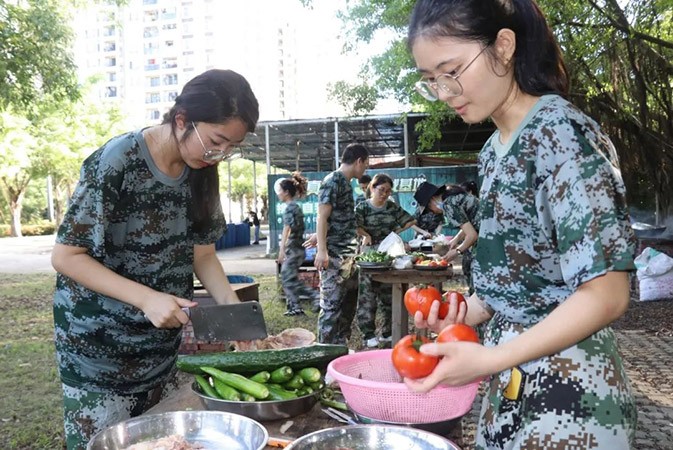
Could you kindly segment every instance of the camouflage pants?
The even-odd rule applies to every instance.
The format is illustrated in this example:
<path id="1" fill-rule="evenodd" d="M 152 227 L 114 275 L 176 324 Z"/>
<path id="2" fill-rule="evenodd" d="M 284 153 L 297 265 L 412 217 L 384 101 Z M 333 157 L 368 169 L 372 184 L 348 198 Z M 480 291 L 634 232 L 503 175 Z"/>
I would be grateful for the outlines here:
<path id="1" fill-rule="evenodd" d="M 124 394 L 118 394 L 107 392 L 96 392 L 76 388 L 63 384 L 64 427 L 66 442 L 68 450 L 84 450 L 89 440 L 98 432 L 112 425 L 124 420 L 141 415 L 160 401 L 178 389 L 178 381 L 174 373 L 163 385 L 147 392 Z"/>
<path id="2" fill-rule="evenodd" d="M 282 264 L 280 273 L 281 277 L 281 283 L 286 299 L 287 310 L 289 311 L 301 308 L 299 300 L 302 296 L 310 298 L 315 297 L 315 292 L 307 287 L 303 281 L 299 279 L 298 273 L 299 269 L 305 258 L 305 252 L 304 248 L 288 247 L 285 253 L 285 259 Z"/>
<path id="3" fill-rule="evenodd" d="M 339 344 L 346 345 L 351 335 L 351 328 L 357 307 L 358 283 L 357 270 L 351 276 L 345 279 L 340 275 L 341 259 L 330 256 L 328 268 L 320 271 L 320 305 L 321 309 L 318 318 L 318 339 L 319 343 Z"/>
<path id="4" fill-rule="evenodd" d="M 519 367 L 528 375 L 522 385 L 523 391 L 519 400 L 511 400 L 503 396 L 503 391 L 510 379 L 510 370 L 492 376 L 482 405 L 476 441 L 477 449 L 621 449 L 629 449 L 635 435 L 637 414 L 635 402 L 617 348 L 614 335 L 610 328 L 604 328 L 579 343 L 556 354 L 523 364 Z M 507 321 L 497 313 L 489 323 L 484 344 L 491 346 L 508 341 L 525 331 L 525 326 Z"/>
<path id="5" fill-rule="evenodd" d="M 360 276 L 357 313 L 358 326 L 363 335 L 365 341 L 376 336 L 376 315 L 378 309 L 382 316 L 381 329 L 381 336 L 384 337 L 390 336 L 392 331 L 392 285 L 380 283 L 372 280 L 371 276 L 361 273 Z"/>
<path id="6" fill-rule="evenodd" d="M 474 292 L 474 287 L 472 277 L 472 263 L 474 256 L 472 250 L 468 250 L 463 253 L 462 258 L 462 270 L 465 277 L 469 292 L 471 296 Z"/>

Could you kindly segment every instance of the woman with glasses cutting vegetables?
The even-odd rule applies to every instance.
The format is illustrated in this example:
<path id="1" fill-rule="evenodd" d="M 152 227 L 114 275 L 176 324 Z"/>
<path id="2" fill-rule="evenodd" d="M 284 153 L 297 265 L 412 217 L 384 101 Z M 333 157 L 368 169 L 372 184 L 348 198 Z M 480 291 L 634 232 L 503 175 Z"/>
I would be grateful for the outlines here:
<path id="1" fill-rule="evenodd" d="M 112 424 L 143 413 L 175 388 L 174 368 L 181 339 L 181 326 L 190 320 L 181 308 L 197 306 L 192 300 L 194 273 L 218 304 L 238 301 L 216 256 L 214 242 L 227 230 L 220 202 L 217 164 L 233 152 L 255 127 L 258 117 L 258 103 L 247 81 L 234 71 L 209 70 L 188 82 L 161 124 L 121 135 L 110 140 L 84 161 L 79 182 L 73 194 L 70 206 L 59 229 L 52 255 L 52 264 L 58 273 L 54 302 L 55 341 L 63 390 L 65 431 L 68 450 L 84 448 L 93 434 Z"/>

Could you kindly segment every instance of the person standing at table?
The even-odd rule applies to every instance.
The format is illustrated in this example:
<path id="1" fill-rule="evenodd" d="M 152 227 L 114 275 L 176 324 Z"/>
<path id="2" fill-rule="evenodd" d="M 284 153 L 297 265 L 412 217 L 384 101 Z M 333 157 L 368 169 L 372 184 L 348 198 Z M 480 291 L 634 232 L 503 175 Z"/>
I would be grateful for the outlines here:
<path id="1" fill-rule="evenodd" d="M 375 175 L 370 184 L 370 198 L 356 206 L 355 210 L 356 226 L 356 234 L 361 237 L 364 249 L 377 246 L 392 232 L 399 233 L 415 225 L 415 219 L 397 204 L 389 200 L 393 187 L 393 179 L 386 174 L 380 173 Z M 386 285 L 372 280 L 371 276 L 360 271 L 357 316 L 358 323 L 365 345 L 370 348 L 377 347 L 379 343 L 391 343 L 392 298 L 392 285 Z M 381 313 L 382 319 L 380 330 L 380 339 L 376 335 L 376 315 L 378 309 Z"/>
<path id="2" fill-rule="evenodd" d="M 260 221 L 258 216 L 255 211 L 250 210 L 248 213 L 248 217 L 246 220 L 250 227 L 254 227 L 254 240 L 252 244 L 257 245 L 259 244 L 260 228 Z"/>
<path id="3" fill-rule="evenodd" d="M 307 192 L 307 179 L 298 172 L 294 172 L 291 177 L 281 180 L 276 186 L 277 197 L 287 205 L 283 214 L 283 230 L 281 236 L 277 261 L 281 264 L 281 282 L 286 298 L 286 316 L 302 315 L 306 314 L 300 306 L 300 297 L 312 299 L 316 297 L 315 292 L 308 288 L 298 276 L 299 268 L 305 260 L 306 254 L 303 244 L 303 236 L 305 228 L 304 217 L 301 207 L 297 204 L 296 200 L 302 198 Z"/>
<path id="4" fill-rule="evenodd" d="M 635 240 L 630 226 L 625 189 L 618 167 L 615 148 L 596 122 L 566 100 L 569 78 L 555 36 L 534 0 L 417 0 L 410 19 L 408 43 L 422 77 L 415 87 L 426 99 L 443 101 L 468 123 L 479 123 L 490 117 L 498 128 L 480 151 L 478 167 L 481 182 L 479 240 L 473 271 L 476 294 L 469 298 L 467 308 L 453 303 L 445 320 L 438 320 L 439 301 L 434 304 L 427 322 L 417 314 L 415 325 L 440 330 L 447 324 L 464 321 L 473 326 L 488 320 L 484 344 L 461 342 L 423 345 L 421 352 L 444 356 L 428 378 L 404 381 L 414 391 L 427 391 L 440 382 L 457 386 L 487 376 L 488 387 L 483 401 L 476 439 L 477 449 L 563 448 L 630 449 L 636 430 L 637 408 L 610 323 L 625 313 L 630 301 L 629 272 L 634 270 Z"/>
<path id="5" fill-rule="evenodd" d="M 449 185 L 443 194 L 441 206 L 445 222 L 448 226 L 459 230 L 449 244 L 449 250 L 442 258 L 450 262 L 461 256 L 462 271 L 467 283 L 470 296 L 474 291 L 471 268 L 473 259 L 473 249 L 478 237 L 478 199 L 458 185 Z"/>
<path id="6" fill-rule="evenodd" d="M 443 210 L 434 206 L 442 201 L 442 195 L 446 189 L 445 185 L 437 186 L 428 182 L 423 182 L 418 187 L 414 194 L 414 198 L 417 203 L 417 208 L 413 216 L 417 226 L 426 233 L 417 233 L 424 237 L 429 238 L 436 234 L 440 234 L 444 223 Z"/>
<path id="7" fill-rule="evenodd" d="M 56 352 L 63 392 L 65 438 L 68 449 L 84 449 L 93 435 L 111 425 L 142 414 L 177 388 L 175 363 L 180 345 L 182 326 L 190 319 L 182 309 L 197 306 L 192 300 L 195 274 L 218 304 L 239 302 L 216 256 L 214 244 L 227 228 L 221 207 L 217 167 L 219 162 L 228 157 L 255 127 L 258 117 L 258 103 L 247 81 L 240 74 L 225 70 L 209 70 L 187 82 L 161 124 L 127 133 L 111 139 L 83 162 L 80 177 L 57 235 L 52 254 L 52 264 L 57 272 L 53 305 Z"/>
<path id="8" fill-rule="evenodd" d="M 357 195 L 355 201 L 356 207 L 360 203 L 366 200 L 370 195 L 369 188 L 372 178 L 370 175 L 365 174 L 358 179 L 358 183 L 362 193 Z"/>
<path id="9" fill-rule="evenodd" d="M 318 339 L 320 343 L 346 344 L 351 335 L 351 325 L 355 315 L 357 306 L 357 269 L 354 263 L 355 216 L 353 191 L 351 185 L 351 179 L 362 177 L 369 164 L 367 148 L 360 144 L 350 144 L 344 150 L 339 168 L 324 178 L 318 191 L 317 240 L 317 250 L 313 265 L 320 270 L 320 311 L 318 319 Z"/>

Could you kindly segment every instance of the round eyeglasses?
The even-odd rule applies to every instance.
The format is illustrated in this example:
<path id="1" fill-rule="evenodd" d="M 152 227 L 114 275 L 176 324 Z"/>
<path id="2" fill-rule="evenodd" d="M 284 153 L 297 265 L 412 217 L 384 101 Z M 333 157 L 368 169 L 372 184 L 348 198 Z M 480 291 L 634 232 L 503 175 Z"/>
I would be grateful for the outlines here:
<path id="1" fill-rule="evenodd" d="M 194 130 L 199 141 L 203 147 L 204 153 L 202 158 L 204 162 L 218 162 L 223 160 L 229 157 L 234 152 L 239 148 L 233 145 L 227 145 L 225 150 L 213 149 L 207 149 L 198 131 L 194 122 L 192 122 L 192 126 Z"/>
<path id="2" fill-rule="evenodd" d="M 439 89 L 448 97 L 455 97 L 460 96 L 463 92 L 463 87 L 458 79 L 479 57 L 486 49 L 486 45 L 459 73 L 454 75 L 448 73 L 442 74 L 436 77 L 435 81 L 430 81 L 420 80 L 416 82 L 414 86 L 416 91 L 424 98 L 429 101 L 435 101 L 439 100 Z"/>

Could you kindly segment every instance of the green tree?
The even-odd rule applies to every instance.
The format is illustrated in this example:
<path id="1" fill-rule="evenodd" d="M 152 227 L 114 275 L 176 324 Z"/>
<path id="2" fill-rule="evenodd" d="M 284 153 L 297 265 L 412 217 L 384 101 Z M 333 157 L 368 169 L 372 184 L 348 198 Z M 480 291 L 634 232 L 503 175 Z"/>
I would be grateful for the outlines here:
<path id="1" fill-rule="evenodd" d="M 24 111 L 29 115 L 34 112 L 37 106 L 46 102 L 57 102 L 76 99 L 79 95 L 75 65 L 71 53 L 73 35 L 70 27 L 69 2 L 54 0 L 0 0 L 0 111 L 12 105 L 16 106 L 15 111 Z"/>

